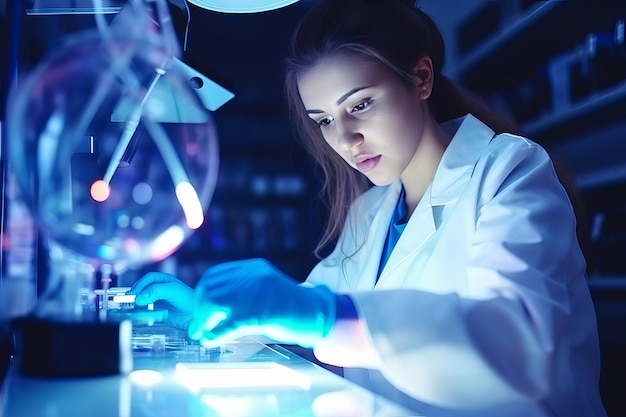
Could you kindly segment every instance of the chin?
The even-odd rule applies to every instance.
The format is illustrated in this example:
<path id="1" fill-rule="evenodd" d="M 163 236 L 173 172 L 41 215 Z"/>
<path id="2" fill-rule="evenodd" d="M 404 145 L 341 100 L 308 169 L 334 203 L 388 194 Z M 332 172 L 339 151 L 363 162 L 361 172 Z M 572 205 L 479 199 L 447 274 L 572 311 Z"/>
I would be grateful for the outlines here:
<path id="1" fill-rule="evenodd" d="M 376 186 L 384 186 L 389 185 L 396 181 L 399 177 L 391 177 L 393 178 L 371 175 L 373 176 L 367 176 L 367 177 L 370 181 L 372 183 Z"/>

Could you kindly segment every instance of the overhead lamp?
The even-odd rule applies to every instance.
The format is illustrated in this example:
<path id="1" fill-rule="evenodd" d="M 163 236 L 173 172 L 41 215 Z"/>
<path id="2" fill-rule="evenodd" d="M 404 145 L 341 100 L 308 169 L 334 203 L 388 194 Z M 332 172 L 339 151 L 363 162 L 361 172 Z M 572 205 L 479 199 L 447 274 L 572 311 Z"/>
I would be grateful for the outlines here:
<path id="1" fill-rule="evenodd" d="M 268 11 L 284 7 L 297 2 L 299 0 L 186 0 L 190 3 L 202 8 L 213 11 L 228 13 L 251 13 Z"/>
<path id="2" fill-rule="evenodd" d="M 102 4 L 99 8 L 94 7 L 93 0 L 26 0 L 26 13 L 29 15 L 49 15 L 72 14 L 114 14 L 118 12 L 127 0 L 102 0 Z M 299 0 L 167 0 L 170 2 L 182 8 L 186 1 L 201 8 L 213 11 L 228 13 L 251 13 L 268 11 L 284 7 L 297 2 Z"/>

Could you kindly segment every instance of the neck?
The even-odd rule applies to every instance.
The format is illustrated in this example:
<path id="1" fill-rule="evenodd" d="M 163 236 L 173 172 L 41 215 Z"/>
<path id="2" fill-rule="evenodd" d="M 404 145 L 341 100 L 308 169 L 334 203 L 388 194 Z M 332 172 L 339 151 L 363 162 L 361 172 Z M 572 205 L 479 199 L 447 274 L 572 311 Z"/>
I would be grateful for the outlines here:
<path id="1" fill-rule="evenodd" d="M 421 141 L 411 162 L 401 177 L 402 182 L 404 186 L 406 195 L 406 202 L 408 210 L 407 216 L 410 216 L 422 198 L 426 190 L 431 183 L 433 179 L 444 152 L 452 137 L 431 117 L 425 126 Z"/>

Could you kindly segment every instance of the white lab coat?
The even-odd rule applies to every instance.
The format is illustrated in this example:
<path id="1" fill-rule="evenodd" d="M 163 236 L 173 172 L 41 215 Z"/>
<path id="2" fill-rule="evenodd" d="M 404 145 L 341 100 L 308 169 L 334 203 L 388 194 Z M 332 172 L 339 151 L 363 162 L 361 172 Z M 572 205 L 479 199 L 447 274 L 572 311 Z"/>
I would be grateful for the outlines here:
<path id="1" fill-rule="evenodd" d="M 474 410 L 475 415 L 585 417 L 606 416 L 598 393 L 599 353 L 595 314 L 584 274 L 585 262 L 577 241 L 573 209 L 544 148 L 522 137 L 507 134 L 497 135 L 475 117 L 469 116 L 443 124 L 454 136 L 425 195 L 410 218 L 377 283 L 376 277 L 387 230 L 401 189 L 401 181 L 368 190 L 352 206 L 345 227 L 333 252 L 313 269 L 306 282 L 325 285 L 337 292 L 351 295 L 361 321 L 339 323 L 314 351 L 320 361 L 344 367 L 346 377 L 380 394 L 428 415 L 471 415 L 459 410 Z"/>

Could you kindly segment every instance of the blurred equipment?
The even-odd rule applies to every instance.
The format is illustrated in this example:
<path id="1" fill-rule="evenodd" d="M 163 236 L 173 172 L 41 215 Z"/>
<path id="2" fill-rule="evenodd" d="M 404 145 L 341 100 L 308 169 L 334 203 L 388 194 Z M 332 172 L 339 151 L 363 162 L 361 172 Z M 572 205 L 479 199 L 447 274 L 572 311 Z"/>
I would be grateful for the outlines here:
<path id="1" fill-rule="evenodd" d="M 94 13 L 109 14 L 114 14 L 119 12 L 126 2 L 126 0 L 100 0 L 98 5 L 94 0 L 30 0 L 25 2 L 26 6 L 26 13 L 30 15 L 48 15 L 71 14 L 90 14 Z"/>
<path id="2" fill-rule="evenodd" d="M 174 252 L 202 224 L 216 183 L 218 168 L 217 131 L 208 109 L 216 109 L 233 95 L 184 65 L 177 57 L 180 53 L 165 0 L 129 0 L 109 25 L 96 13 L 97 30 L 76 33 L 28 74 L 10 94 L 8 110 L 9 163 L 18 183 L 22 197 L 50 248 L 51 272 L 47 286 L 30 315 L 14 321 L 18 339 L 17 346 L 22 372 L 39 375 L 98 375 L 129 371 L 131 361 L 130 322 L 123 317 L 107 314 L 108 303 L 100 305 L 94 292 L 97 272 L 105 292 L 111 284 L 111 277 L 129 267 L 162 260 Z M 70 355 L 59 355 L 59 350 L 75 343 L 82 348 Z M 102 11 L 104 0 L 93 0 L 94 10 Z M 221 92 L 207 100 L 206 91 Z M 52 352 L 37 358 L 36 352 Z"/>

